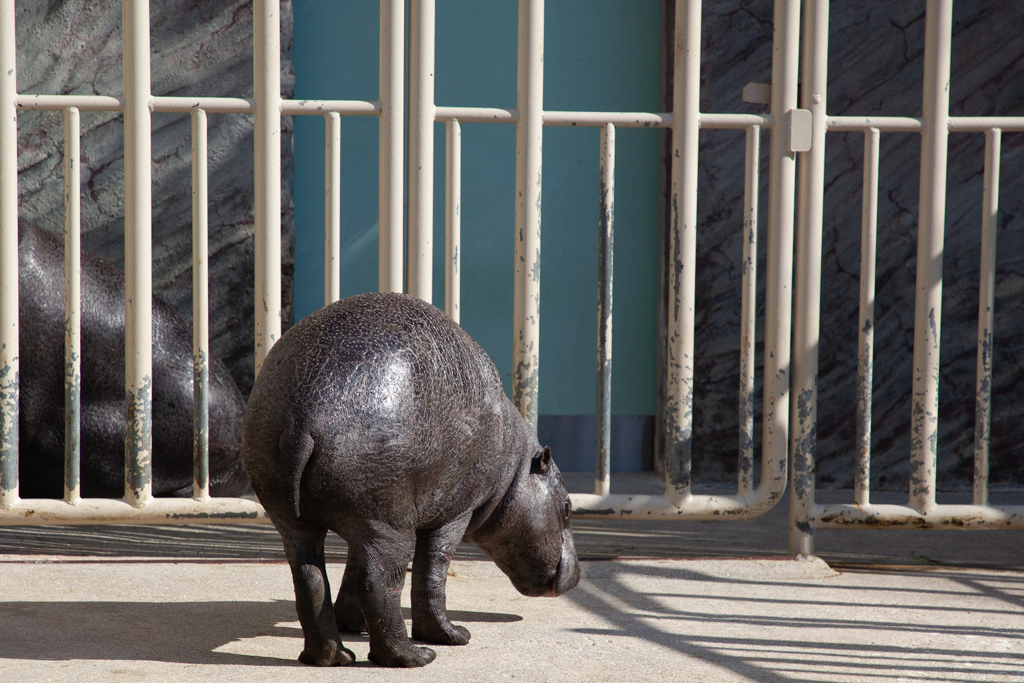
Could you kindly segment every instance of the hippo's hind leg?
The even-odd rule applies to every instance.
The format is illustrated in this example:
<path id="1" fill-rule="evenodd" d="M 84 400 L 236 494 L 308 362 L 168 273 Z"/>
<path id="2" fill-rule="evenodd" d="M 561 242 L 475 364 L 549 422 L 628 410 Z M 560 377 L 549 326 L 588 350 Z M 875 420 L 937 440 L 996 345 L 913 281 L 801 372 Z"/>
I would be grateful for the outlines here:
<path id="1" fill-rule="evenodd" d="M 283 540 L 285 552 L 292 571 L 296 600 L 296 607 L 305 640 L 304 648 L 298 659 L 303 663 L 321 666 L 328 666 L 349 664 L 355 660 L 355 654 L 343 646 L 334 619 L 324 555 L 324 542 L 326 530 L 291 519 L 284 529 L 274 519 Z"/>
<path id="2" fill-rule="evenodd" d="M 446 613 L 446 583 L 448 568 L 468 525 L 469 515 L 437 529 L 418 531 L 412 574 L 412 634 L 415 639 L 434 644 L 463 645 L 470 641 L 470 631 L 464 627 L 452 624 Z"/>
<path id="3" fill-rule="evenodd" d="M 345 570 L 334 608 L 336 621 L 339 632 L 346 633 L 359 633 L 366 630 L 365 621 L 356 599 L 356 595 L 359 588 L 359 576 L 365 576 L 365 569 L 359 570 L 358 565 L 360 560 L 359 553 L 354 553 L 350 547 Z"/>
<path id="4" fill-rule="evenodd" d="M 355 600 L 364 618 L 370 642 L 369 659 L 382 666 L 399 667 L 423 667 L 435 659 L 435 652 L 428 648 L 415 646 L 410 642 L 401 610 L 401 593 L 412 548 L 412 534 L 400 532 L 381 522 L 364 522 L 358 530 L 348 529 L 345 538 L 349 548 L 345 579 L 354 589 Z"/>

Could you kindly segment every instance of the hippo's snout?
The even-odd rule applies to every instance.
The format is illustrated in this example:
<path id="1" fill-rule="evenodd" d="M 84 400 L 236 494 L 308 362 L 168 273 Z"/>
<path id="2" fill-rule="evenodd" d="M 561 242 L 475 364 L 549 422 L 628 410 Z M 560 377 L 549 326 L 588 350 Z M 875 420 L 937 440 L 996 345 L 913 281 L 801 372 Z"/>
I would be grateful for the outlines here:
<path id="1" fill-rule="evenodd" d="M 544 597 L 556 597 L 569 591 L 577 585 L 581 577 L 581 569 L 573 545 L 569 544 L 563 544 L 562 555 L 551 583 L 551 591 Z"/>

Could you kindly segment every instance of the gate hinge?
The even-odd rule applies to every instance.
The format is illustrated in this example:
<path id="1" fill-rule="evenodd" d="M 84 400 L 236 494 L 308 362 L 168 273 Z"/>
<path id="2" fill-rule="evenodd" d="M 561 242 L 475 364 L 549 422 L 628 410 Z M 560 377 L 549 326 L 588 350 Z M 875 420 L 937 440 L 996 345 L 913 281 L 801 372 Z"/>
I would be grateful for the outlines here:
<path id="1" fill-rule="evenodd" d="M 794 153 L 799 152 L 806 152 L 810 151 L 812 144 L 812 131 L 813 127 L 811 111 L 804 109 L 795 108 L 788 112 L 789 126 L 789 151 Z"/>

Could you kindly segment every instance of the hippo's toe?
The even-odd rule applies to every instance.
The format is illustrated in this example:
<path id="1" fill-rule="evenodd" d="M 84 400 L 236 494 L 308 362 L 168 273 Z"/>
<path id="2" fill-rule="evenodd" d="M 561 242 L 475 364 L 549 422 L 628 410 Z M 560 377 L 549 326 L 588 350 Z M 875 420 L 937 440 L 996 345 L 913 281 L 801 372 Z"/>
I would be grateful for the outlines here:
<path id="1" fill-rule="evenodd" d="M 410 645 L 408 648 L 386 652 L 373 651 L 371 642 L 371 650 L 367 658 L 380 666 L 413 668 L 425 666 L 434 660 L 436 656 L 435 651 L 429 648 Z"/>
<path id="2" fill-rule="evenodd" d="M 430 629 L 416 624 L 414 619 L 412 631 L 412 637 L 416 640 L 432 644 L 445 645 L 464 645 L 469 642 L 471 635 L 467 628 L 449 623 L 443 626 L 435 625 Z"/>
<path id="3" fill-rule="evenodd" d="M 299 656 L 299 661 L 305 664 L 317 666 L 329 666 L 346 665 L 355 661 L 355 656 L 353 652 L 344 647 L 340 643 L 332 642 L 328 642 L 317 653 L 306 648 Z"/>

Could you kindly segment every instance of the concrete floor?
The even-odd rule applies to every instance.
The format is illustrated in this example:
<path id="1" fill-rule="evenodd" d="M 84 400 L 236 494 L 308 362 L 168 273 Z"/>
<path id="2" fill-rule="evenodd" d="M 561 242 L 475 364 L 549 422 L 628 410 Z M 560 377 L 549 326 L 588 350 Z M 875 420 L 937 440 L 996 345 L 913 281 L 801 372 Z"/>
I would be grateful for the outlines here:
<path id="1" fill-rule="evenodd" d="M 584 579 L 577 588 L 559 599 L 525 598 L 471 546 L 464 546 L 452 568 L 448 592 L 450 614 L 474 633 L 466 647 L 439 647 L 437 661 L 418 671 L 385 670 L 368 664 L 366 636 L 345 640 L 359 658 L 355 666 L 321 671 L 296 662 L 302 641 L 294 611 L 291 582 L 275 531 L 268 526 L 0 528 L 0 681 L 246 680 L 273 681 L 484 681 L 507 680 L 542 681 L 1024 681 L 1024 532 L 836 531 L 816 534 L 817 559 L 787 559 L 785 500 L 777 510 L 754 522 L 649 523 L 603 520 L 573 522 L 578 548 L 584 563 Z M 343 569 L 344 545 L 339 541 L 329 545 L 329 576 L 336 589 Z M 840 500 L 849 493 L 824 494 Z"/>

